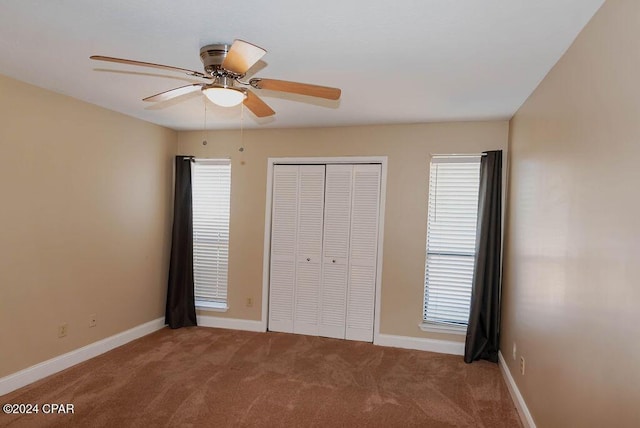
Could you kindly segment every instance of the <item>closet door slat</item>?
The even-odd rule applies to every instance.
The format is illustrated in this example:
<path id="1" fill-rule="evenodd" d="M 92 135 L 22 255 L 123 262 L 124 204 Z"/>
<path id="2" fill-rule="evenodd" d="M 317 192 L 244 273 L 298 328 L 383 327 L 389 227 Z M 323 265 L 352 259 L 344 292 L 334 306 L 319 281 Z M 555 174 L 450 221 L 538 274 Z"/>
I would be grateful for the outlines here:
<path id="1" fill-rule="evenodd" d="M 327 165 L 326 174 L 325 215 L 325 224 L 323 240 L 323 260 L 319 335 L 336 338 L 345 338 L 346 318 L 346 307 L 349 247 L 349 238 L 351 222 L 352 179 L 353 171 L 353 165 Z"/>
<path id="2" fill-rule="evenodd" d="M 318 323 L 319 301 L 321 282 L 321 259 L 323 242 L 325 183 L 325 165 L 301 165 L 299 171 L 298 202 L 298 236 L 296 246 L 297 257 L 294 314 L 294 333 L 310 335 L 318 335 Z"/>
<path id="3" fill-rule="evenodd" d="M 283 332 L 293 332 L 294 318 L 294 304 L 296 273 L 296 254 L 298 207 L 299 167 L 295 165 L 275 165 L 273 172 L 272 215 L 271 250 L 269 300 L 269 330 Z"/>
<path id="4" fill-rule="evenodd" d="M 366 341 L 373 342 L 374 313 L 375 301 L 375 289 L 377 270 L 377 253 L 379 214 L 379 206 L 381 175 L 381 165 L 355 165 L 353 177 L 352 217 L 350 232 L 350 250 L 348 280 L 347 300 L 346 339 Z"/>

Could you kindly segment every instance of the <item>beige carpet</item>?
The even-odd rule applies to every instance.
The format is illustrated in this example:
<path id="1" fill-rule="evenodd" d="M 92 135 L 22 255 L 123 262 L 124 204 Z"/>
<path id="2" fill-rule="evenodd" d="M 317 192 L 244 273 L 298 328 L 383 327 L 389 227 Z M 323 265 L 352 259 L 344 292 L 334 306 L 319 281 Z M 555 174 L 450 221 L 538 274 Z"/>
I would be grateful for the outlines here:
<path id="1" fill-rule="evenodd" d="M 519 419 L 497 365 L 486 362 L 464 364 L 462 357 L 378 346 L 365 343 L 279 333 L 257 333 L 195 327 L 175 330 L 164 329 L 0 398 L 0 403 L 70 403 L 74 405 L 74 414 L 0 415 L 0 426 L 19 427 L 224 427 L 228 426 L 293 427 L 520 427 Z"/>

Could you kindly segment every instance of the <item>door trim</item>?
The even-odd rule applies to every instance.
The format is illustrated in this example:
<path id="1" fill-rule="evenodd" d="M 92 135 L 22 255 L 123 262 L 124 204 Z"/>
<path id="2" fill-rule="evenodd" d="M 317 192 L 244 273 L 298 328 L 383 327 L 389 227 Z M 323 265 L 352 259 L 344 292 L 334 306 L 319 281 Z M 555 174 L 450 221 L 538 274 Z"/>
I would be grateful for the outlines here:
<path id="1" fill-rule="evenodd" d="M 374 327 L 373 343 L 377 343 L 380 333 L 381 287 L 383 262 L 383 248 L 384 226 L 386 199 L 387 169 L 388 156 L 355 156 L 353 157 L 302 157 L 280 158 L 267 158 L 266 198 L 264 237 L 263 263 L 262 311 L 261 320 L 263 330 L 267 331 L 268 326 L 270 255 L 271 233 L 272 196 L 273 186 L 273 167 L 277 164 L 381 164 L 381 170 L 380 207 L 377 246 L 378 244 L 375 292 Z"/>

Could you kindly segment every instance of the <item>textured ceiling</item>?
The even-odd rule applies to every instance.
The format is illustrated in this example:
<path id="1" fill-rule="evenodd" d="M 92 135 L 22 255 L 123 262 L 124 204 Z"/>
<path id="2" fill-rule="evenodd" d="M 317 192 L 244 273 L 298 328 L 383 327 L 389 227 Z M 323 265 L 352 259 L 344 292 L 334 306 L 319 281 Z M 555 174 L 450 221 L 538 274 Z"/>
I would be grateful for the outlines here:
<path id="1" fill-rule="evenodd" d="M 172 72 L 88 60 L 94 54 L 159 63 L 202 71 L 198 50 L 202 45 L 244 39 L 268 50 L 253 75 L 343 88 L 343 97 L 337 102 L 265 91 L 258 92 L 277 113 L 273 118 L 259 119 L 240 107 L 223 108 L 207 103 L 207 129 L 250 127 L 295 127 L 497 119 L 510 119 L 605 0 L 326 0 L 314 2 L 287 0 L 228 2 L 193 0 L 111 0 L 107 1 L 65 0 L 2 0 L 0 7 L 0 73 L 14 78 L 135 117 L 178 130 L 203 129 L 205 99 L 198 92 L 169 101 L 153 104 L 140 101 L 143 97 L 196 81 Z"/>

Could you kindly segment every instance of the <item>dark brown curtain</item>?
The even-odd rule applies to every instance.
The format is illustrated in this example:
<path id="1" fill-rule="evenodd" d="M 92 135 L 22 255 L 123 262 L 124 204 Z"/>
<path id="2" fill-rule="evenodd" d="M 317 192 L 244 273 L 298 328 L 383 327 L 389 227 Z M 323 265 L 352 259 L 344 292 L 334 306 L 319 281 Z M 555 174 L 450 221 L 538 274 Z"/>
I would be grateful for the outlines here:
<path id="1" fill-rule="evenodd" d="M 165 321 L 171 328 L 177 328 L 197 325 L 195 309 L 193 269 L 193 239 L 192 204 L 191 157 L 177 156 L 175 160 L 175 182 L 174 213 L 172 235 L 172 242 L 166 306 Z"/>
<path id="2" fill-rule="evenodd" d="M 464 362 L 468 363 L 480 359 L 498 363 L 500 312 L 501 258 L 502 174 L 502 151 L 491 151 L 483 153 L 481 160 L 476 247 L 476 259 L 473 280 L 470 314 L 465 344 Z"/>

